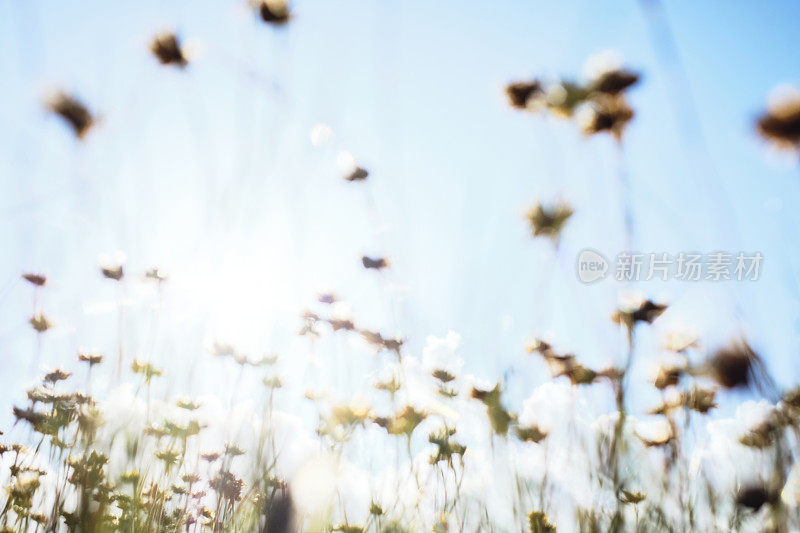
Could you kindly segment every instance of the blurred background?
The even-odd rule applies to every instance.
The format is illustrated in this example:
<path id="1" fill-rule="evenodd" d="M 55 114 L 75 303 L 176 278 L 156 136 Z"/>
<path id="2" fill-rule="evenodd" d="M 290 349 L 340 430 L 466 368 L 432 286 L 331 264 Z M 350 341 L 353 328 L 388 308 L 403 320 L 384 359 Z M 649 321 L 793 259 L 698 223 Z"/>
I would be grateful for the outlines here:
<path id="1" fill-rule="evenodd" d="M 0 394 L 7 405 L 42 368 L 72 364 L 79 346 L 114 354 L 122 331 L 130 357 L 158 357 L 167 366 L 192 368 L 169 378 L 172 390 L 229 390 L 235 380 L 196 364 L 212 339 L 230 340 L 254 352 L 280 352 L 289 367 L 302 360 L 309 348 L 296 337 L 300 315 L 322 292 L 335 291 L 358 324 L 406 339 L 409 353 L 419 355 L 428 335 L 462 334 L 465 371 L 487 380 L 527 371 L 530 387 L 549 378 L 543 366 L 528 362 L 522 348 L 529 337 L 542 333 L 596 366 L 621 358 L 624 339 L 608 318 L 625 288 L 671 304 L 655 331 L 689 325 L 711 347 L 743 332 L 782 384 L 796 383 L 800 301 L 798 297 L 798 169 L 793 159 L 770 152 L 752 128 L 774 86 L 800 82 L 793 54 L 800 4 L 790 1 L 711 4 L 635 2 L 422 2 L 296 0 L 288 26 L 266 26 L 243 1 L 85 2 L 78 4 L 0 0 L 0 358 Z M 618 145 L 612 137 L 585 138 L 570 122 L 510 110 L 502 90 L 508 82 L 535 76 L 581 78 L 588 57 L 612 49 L 643 79 L 629 94 L 636 116 Z M 647 281 L 625 287 L 610 279 L 588 286 L 575 278 L 575 255 L 588 246 L 612 258 L 626 248 L 619 176 L 628 176 L 634 216 L 633 248 L 643 252 L 762 252 L 764 259 L 759 281 L 707 283 Z M 557 250 L 549 241 L 531 239 L 524 212 L 534 203 L 562 198 L 576 209 Z M 59 88 L 76 95 L 101 119 L 82 141 L 42 105 L 47 94 Z M 314 386 L 341 366 L 371 369 L 369 348 L 342 342 L 334 362 L 322 359 L 299 387 Z M 162 67 L 147 50 L 153 35 L 164 29 L 178 32 L 191 59 L 186 69 Z M 34 292 L 19 277 L 28 271 L 47 273 L 49 286 L 38 302 L 56 326 L 39 340 L 29 324 Z M 127 284 L 101 278 L 96 264 L 101 255 L 124 258 Z M 342 180 L 343 151 L 371 173 L 366 182 Z M 155 265 L 170 275 L 161 292 L 138 278 Z M 390 258 L 391 267 L 381 273 L 363 270 L 363 254 Z M 648 372 L 646 353 L 637 372 Z"/>

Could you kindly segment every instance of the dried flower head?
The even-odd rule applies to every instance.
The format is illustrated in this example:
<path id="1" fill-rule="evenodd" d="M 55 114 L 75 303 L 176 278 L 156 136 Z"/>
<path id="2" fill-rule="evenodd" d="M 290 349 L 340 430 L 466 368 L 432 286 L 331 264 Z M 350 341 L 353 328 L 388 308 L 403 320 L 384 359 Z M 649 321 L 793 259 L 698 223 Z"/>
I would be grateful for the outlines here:
<path id="1" fill-rule="evenodd" d="M 120 281 L 123 277 L 124 273 L 124 269 L 122 263 L 114 263 L 108 262 L 100 265 L 101 272 L 105 278 L 111 279 L 116 281 Z"/>
<path id="2" fill-rule="evenodd" d="M 740 488 L 735 497 L 735 501 L 738 506 L 746 508 L 756 512 L 765 504 L 774 504 L 778 502 L 779 498 L 779 491 L 769 487 L 762 483 L 756 483 Z"/>
<path id="3" fill-rule="evenodd" d="M 514 429 L 516 434 L 519 439 L 525 442 L 529 442 L 538 443 L 547 437 L 548 433 L 542 430 L 536 425 L 529 426 L 518 426 Z"/>
<path id="4" fill-rule="evenodd" d="M 382 257 L 373 258 L 366 256 L 362 256 L 362 263 L 364 268 L 369 269 L 381 270 L 388 267 L 389 263 L 387 259 Z"/>
<path id="5" fill-rule="evenodd" d="M 318 302 L 329 305 L 336 303 L 338 299 L 334 293 L 322 293 L 318 295 Z"/>
<path id="6" fill-rule="evenodd" d="M 417 410 L 413 405 L 406 405 L 403 410 L 394 414 L 390 417 L 373 417 L 373 422 L 379 426 L 383 427 L 391 435 L 404 435 L 409 437 L 420 423 L 427 417 L 427 413 L 423 411 Z"/>
<path id="7" fill-rule="evenodd" d="M 47 280 L 46 276 L 42 274 L 32 273 L 22 273 L 22 278 L 37 287 L 41 287 L 45 285 Z"/>
<path id="8" fill-rule="evenodd" d="M 541 100 L 544 95 L 544 90 L 540 80 L 533 80 L 528 82 L 515 82 L 510 84 L 504 89 L 510 106 L 516 109 L 530 109 L 536 107 L 536 102 Z"/>
<path id="9" fill-rule="evenodd" d="M 500 383 L 497 383 L 493 389 L 487 390 L 473 387 L 470 394 L 471 398 L 481 401 L 486 407 L 488 416 L 493 432 L 499 435 L 506 435 L 510 424 L 517 418 L 505 408 L 502 402 L 502 391 Z"/>
<path id="10" fill-rule="evenodd" d="M 146 270 L 144 277 L 146 279 L 160 283 L 166 281 L 168 276 L 159 267 L 153 267 Z"/>
<path id="11" fill-rule="evenodd" d="M 30 324 L 37 333 L 43 333 L 52 328 L 53 324 L 49 320 L 40 310 L 34 314 L 29 320 Z"/>
<path id="12" fill-rule="evenodd" d="M 103 355 L 95 352 L 80 350 L 78 353 L 78 361 L 88 363 L 90 367 L 98 364 L 102 363 L 103 359 Z"/>
<path id="13" fill-rule="evenodd" d="M 648 299 L 644 299 L 631 305 L 624 305 L 614 312 L 612 316 L 612 321 L 631 330 L 637 323 L 645 323 L 650 324 L 654 321 L 667 309 L 667 305 L 654 302 Z"/>
<path id="14" fill-rule="evenodd" d="M 49 372 L 44 376 L 44 382 L 50 384 L 54 384 L 60 381 L 68 379 L 72 374 L 71 372 L 65 371 L 61 369 L 56 369 Z"/>
<path id="15" fill-rule="evenodd" d="M 636 84 L 641 79 L 638 73 L 622 68 L 615 68 L 610 70 L 606 70 L 600 73 L 591 81 L 589 87 L 590 91 L 602 93 L 609 95 L 617 95 Z"/>
<path id="16" fill-rule="evenodd" d="M 550 523 L 545 513 L 541 511 L 531 511 L 528 515 L 528 519 L 529 533 L 556 533 L 556 527 Z"/>
<path id="17" fill-rule="evenodd" d="M 664 390 L 668 387 L 678 385 L 680 379 L 685 372 L 685 368 L 681 366 L 671 365 L 663 365 L 658 367 L 658 370 L 653 382 L 656 388 L 660 390 Z"/>
<path id="18" fill-rule="evenodd" d="M 557 240 L 567 221 L 574 213 L 573 209 L 567 204 L 563 202 L 558 203 L 552 207 L 547 207 L 540 202 L 529 210 L 526 215 L 528 221 L 530 225 L 532 234 L 535 237 L 543 236 L 553 240 Z"/>
<path id="19" fill-rule="evenodd" d="M 362 167 L 357 166 L 343 178 L 348 182 L 358 181 L 365 181 L 369 175 L 368 171 Z"/>
<path id="20" fill-rule="evenodd" d="M 634 492 L 623 490 L 619 500 L 624 503 L 637 504 L 643 501 L 646 497 L 646 495 L 640 492 Z"/>
<path id="21" fill-rule="evenodd" d="M 183 68 L 189 63 L 182 48 L 178 37 L 175 33 L 169 32 L 161 32 L 154 37 L 150 44 L 150 50 L 162 65 L 174 65 Z"/>
<path id="22" fill-rule="evenodd" d="M 765 367 L 761 359 L 746 342 L 742 340 L 720 349 L 715 352 L 706 364 L 707 371 L 712 378 L 723 387 L 730 389 L 742 387 L 743 388 L 754 386 L 761 388 L 768 378 Z"/>
<path id="23" fill-rule="evenodd" d="M 634 116 L 634 111 L 621 96 L 605 96 L 593 98 L 592 101 L 581 107 L 577 117 L 579 125 L 583 133 L 588 136 L 604 132 L 610 132 L 618 141 L 622 136 L 625 128 Z"/>
<path id="24" fill-rule="evenodd" d="M 287 23 L 290 18 L 290 12 L 287 0 L 256 0 L 256 8 L 261 19 L 265 22 L 276 25 L 282 25 Z"/>
<path id="25" fill-rule="evenodd" d="M 47 98 L 46 105 L 48 109 L 63 119 L 72 129 L 75 134 L 79 139 L 84 137 L 96 122 L 96 121 L 86 106 L 80 100 L 75 97 L 59 91 Z"/>
<path id="26" fill-rule="evenodd" d="M 767 111 L 756 120 L 756 130 L 766 141 L 779 148 L 795 151 L 800 151 L 800 91 L 795 88 L 780 88 L 771 96 Z"/>

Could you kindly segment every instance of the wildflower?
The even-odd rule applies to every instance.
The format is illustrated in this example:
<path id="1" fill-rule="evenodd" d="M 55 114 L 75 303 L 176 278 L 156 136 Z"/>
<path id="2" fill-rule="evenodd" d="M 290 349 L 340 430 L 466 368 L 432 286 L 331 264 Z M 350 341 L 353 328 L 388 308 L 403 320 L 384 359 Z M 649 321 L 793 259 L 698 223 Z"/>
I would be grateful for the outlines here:
<path id="1" fill-rule="evenodd" d="M 221 456 L 221 454 L 217 452 L 211 452 L 209 453 L 205 453 L 200 455 L 201 459 L 202 459 L 207 462 L 211 463 L 217 461 Z"/>
<path id="2" fill-rule="evenodd" d="M 426 344 L 423 350 L 423 366 L 433 377 L 442 383 L 447 383 L 454 380 L 461 370 L 464 361 L 454 353 L 462 344 L 461 336 L 457 333 L 450 330 L 444 338 L 440 338 L 433 336 L 428 336 L 426 340 Z"/>
<path id="3" fill-rule="evenodd" d="M 643 299 L 636 303 L 622 305 L 612 316 L 612 321 L 618 324 L 626 327 L 630 330 L 638 323 L 642 322 L 650 324 L 662 314 L 667 309 L 667 305 L 654 302 L 648 299 Z"/>
<path id="4" fill-rule="evenodd" d="M 181 46 L 177 35 L 170 32 L 162 32 L 155 36 L 150 45 L 150 50 L 156 57 L 162 65 L 174 65 L 183 68 L 189 63 Z"/>
<path id="5" fill-rule="evenodd" d="M 384 338 L 380 332 L 375 332 L 367 330 L 360 330 L 359 333 L 367 342 L 377 347 L 378 351 L 384 349 L 398 353 L 403 343 L 403 341 L 399 339 Z"/>
<path id="6" fill-rule="evenodd" d="M 351 182 L 358 181 L 362 181 L 366 180 L 370 173 L 365 169 L 357 165 L 353 170 L 344 177 L 345 180 Z"/>
<path id="7" fill-rule="evenodd" d="M 157 267 L 152 267 L 146 271 L 144 277 L 149 280 L 155 281 L 159 283 L 167 280 L 167 276 L 162 270 Z"/>
<path id="8" fill-rule="evenodd" d="M 149 362 L 143 361 L 137 359 L 132 363 L 131 370 L 135 373 L 144 375 L 145 382 L 149 382 L 154 377 L 161 376 L 163 371 L 157 368 Z"/>
<path id="9" fill-rule="evenodd" d="M 103 355 L 97 353 L 89 352 L 82 350 L 78 352 L 78 361 L 83 362 L 87 362 L 90 367 L 101 363 L 103 359 Z"/>
<path id="10" fill-rule="evenodd" d="M 263 380 L 263 384 L 269 389 L 277 389 L 282 387 L 283 383 L 280 378 L 276 376 L 266 377 Z"/>
<path id="11" fill-rule="evenodd" d="M 718 350 L 713 355 L 706 363 L 706 370 L 713 379 L 722 386 L 729 389 L 738 388 L 745 388 L 754 385 L 760 386 L 766 378 L 766 371 L 760 358 L 744 340 Z"/>
<path id="12" fill-rule="evenodd" d="M 124 269 L 122 264 L 120 263 L 104 262 L 106 263 L 101 263 L 100 269 L 104 277 L 117 281 L 121 280 L 124 274 Z"/>
<path id="13" fill-rule="evenodd" d="M 395 394 L 402 386 L 396 375 L 392 375 L 389 379 L 376 381 L 373 386 L 378 390 L 389 392 L 391 394 Z"/>
<path id="14" fill-rule="evenodd" d="M 563 202 L 559 202 L 555 207 L 546 207 L 541 203 L 539 203 L 528 211 L 526 215 L 531 228 L 532 235 L 535 237 L 543 236 L 553 240 L 557 240 L 567 221 L 573 214 L 573 209 L 567 204 Z"/>
<path id="15" fill-rule="evenodd" d="M 382 427 L 391 435 L 405 435 L 409 437 L 420 423 L 427 417 L 427 413 L 418 410 L 410 405 L 406 405 L 403 410 L 389 417 L 374 417 L 373 422 Z"/>
<path id="16" fill-rule="evenodd" d="M 525 442 L 529 442 L 538 443 L 548 436 L 548 433 L 543 431 L 536 425 L 529 426 L 518 426 L 514 429 L 516 434 L 519 439 Z"/>
<path id="17" fill-rule="evenodd" d="M 498 382 L 492 390 L 486 390 L 473 387 L 470 394 L 472 398 L 481 401 L 486 407 L 491 427 L 493 432 L 500 435 L 506 435 L 510 424 L 515 418 L 502 404 L 501 397 L 502 391 Z"/>
<path id="18" fill-rule="evenodd" d="M 71 376 L 71 372 L 68 372 L 60 369 L 56 369 L 47 373 L 44 378 L 44 383 L 54 384 L 60 381 L 66 380 Z"/>
<path id="19" fill-rule="evenodd" d="M 764 420 L 753 427 L 746 433 L 739 438 L 739 442 L 745 446 L 762 449 L 766 448 L 774 444 L 780 436 L 783 429 L 792 423 L 791 418 L 781 411 L 776 409 L 771 412 Z"/>
<path id="20" fill-rule="evenodd" d="M 577 118 L 582 131 L 586 135 L 592 135 L 603 132 L 610 132 L 618 140 L 622 137 L 625 127 L 635 117 L 632 109 L 623 98 L 616 96 L 602 96 L 581 107 Z"/>
<path id="21" fill-rule="evenodd" d="M 37 333 L 43 333 L 52 328 L 53 324 L 49 320 L 42 312 L 36 312 L 29 320 L 29 322 L 33 328 Z"/>
<path id="22" fill-rule="evenodd" d="M 247 452 L 241 448 L 233 443 L 225 443 L 224 454 L 230 457 L 235 457 L 243 455 Z"/>
<path id="23" fill-rule="evenodd" d="M 640 492 L 634 492 L 622 490 L 622 497 L 619 499 L 624 503 L 638 504 L 646 498 L 646 495 Z"/>
<path id="24" fill-rule="evenodd" d="M 344 330 L 347 331 L 351 331 L 355 330 L 355 325 L 353 321 L 349 319 L 342 319 L 332 318 L 328 320 L 328 322 L 334 331 Z"/>
<path id="25" fill-rule="evenodd" d="M 795 88 L 779 88 L 770 98 L 767 111 L 756 120 L 756 130 L 765 140 L 777 147 L 796 151 L 800 150 L 800 91 Z"/>
<path id="26" fill-rule="evenodd" d="M 432 456 L 430 462 L 433 464 L 443 461 L 451 462 L 453 454 L 462 456 L 467 451 L 465 446 L 451 439 L 455 433 L 455 429 L 445 427 L 434 433 L 429 434 L 428 440 L 432 444 L 436 445 L 437 449 L 436 454 Z"/>
<path id="27" fill-rule="evenodd" d="M 180 399 L 176 402 L 176 406 L 180 408 L 185 410 L 192 411 L 199 409 L 201 404 L 195 402 L 191 399 L 185 397 Z"/>
<path id="28" fill-rule="evenodd" d="M 660 366 L 654 381 L 654 386 L 660 390 L 663 390 L 670 386 L 676 386 L 678 383 L 685 370 L 684 368 L 671 365 Z"/>
<path id="29" fill-rule="evenodd" d="M 181 457 L 181 453 L 177 451 L 169 449 L 165 449 L 156 452 L 155 457 L 164 462 L 168 467 L 175 465 Z"/>
<path id="30" fill-rule="evenodd" d="M 623 68 L 616 68 L 602 72 L 590 83 L 589 88 L 590 91 L 602 93 L 609 95 L 617 95 L 626 90 L 637 83 L 640 78 L 639 74 Z"/>
<path id="31" fill-rule="evenodd" d="M 124 483 L 130 484 L 134 484 L 134 485 L 138 483 L 140 478 L 140 472 L 137 470 L 129 470 L 124 472 L 120 476 L 120 480 Z"/>
<path id="32" fill-rule="evenodd" d="M 378 503 L 373 500 L 370 504 L 369 510 L 369 514 L 373 515 L 374 516 L 380 516 L 384 514 L 384 510 L 383 509 Z"/>
<path id="33" fill-rule="evenodd" d="M 556 533 L 556 527 L 550 523 L 545 513 L 541 511 L 531 511 L 528 515 L 529 533 Z"/>
<path id="34" fill-rule="evenodd" d="M 83 138 L 92 127 L 96 121 L 84 103 L 79 100 L 75 97 L 62 92 L 58 92 L 50 96 L 46 101 L 46 105 L 48 109 L 63 119 L 72 129 L 74 133 L 79 139 Z"/>
<path id="35" fill-rule="evenodd" d="M 258 0 L 256 4 L 259 15 L 264 22 L 276 25 L 282 25 L 288 22 L 290 17 L 290 13 L 287 0 Z"/>
<path id="36" fill-rule="evenodd" d="M 324 304 L 331 305 L 339 301 L 335 294 L 331 293 L 323 293 L 318 295 L 318 301 Z"/>
<path id="37" fill-rule="evenodd" d="M 533 80 L 529 82 L 515 82 L 510 84 L 504 89 L 510 106 L 516 109 L 530 109 L 536 101 L 542 98 L 544 94 L 543 86 L 539 80 Z"/>
<path id="38" fill-rule="evenodd" d="M 742 488 L 737 492 L 735 500 L 736 504 L 756 512 L 765 504 L 773 504 L 778 502 L 779 494 L 777 490 L 772 489 L 761 483 L 757 483 Z"/>
<path id="39" fill-rule="evenodd" d="M 382 257 L 372 258 L 367 256 L 363 256 L 362 261 L 363 267 L 367 269 L 381 270 L 389 266 L 388 260 Z"/>
<path id="40" fill-rule="evenodd" d="M 694 410 L 702 414 L 706 414 L 711 409 L 716 407 L 715 398 L 715 391 L 696 387 L 690 391 L 682 393 L 681 398 L 681 402 L 683 406 L 689 409 Z"/>
<path id="41" fill-rule="evenodd" d="M 210 481 L 209 485 L 213 489 L 225 499 L 233 502 L 241 500 L 241 492 L 245 484 L 243 480 L 237 477 L 232 473 L 228 471 L 220 471 L 215 478 Z"/>
<path id="42" fill-rule="evenodd" d="M 35 286 L 40 287 L 44 286 L 47 280 L 46 276 L 41 274 L 31 273 L 22 273 L 22 278 Z"/>

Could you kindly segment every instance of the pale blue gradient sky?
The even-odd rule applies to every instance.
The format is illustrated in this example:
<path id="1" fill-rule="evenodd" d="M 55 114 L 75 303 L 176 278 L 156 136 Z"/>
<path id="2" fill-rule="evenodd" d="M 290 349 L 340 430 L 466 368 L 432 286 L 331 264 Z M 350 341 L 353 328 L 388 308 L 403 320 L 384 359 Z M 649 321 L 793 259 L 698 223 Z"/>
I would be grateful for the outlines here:
<path id="1" fill-rule="evenodd" d="M 638 2 L 473 2 L 297 1 L 293 23 L 280 31 L 257 22 L 242 2 L 205 1 L 59 4 L 0 0 L 0 349 L 3 397 L 17 396 L 32 373 L 33 334 L 27 324 L 31 290 L 16 279 L 23 270 L 42 270 L 53 280 L 42 303 L 62 326 L 45 340 L 41 363 L 68 364 L 81 344 L 114 352 L 116 315 L 94 304 L 116 300 L 115 287 L 97 277 L 97 254 L 124 249 L 132 271 L 159 263 L 174 272 L 177 298 L 192 308 L 173 317 L 197 335 L 157 341 L 173 360 L 193 360 L 204 339 L 219 330 L 252 337 L 244 342 L 281 351 L 291 344 L 296 315 L 321 289 L 332 288 L 345 298 L 363 324 L 407 337 L 411 353 L 419 353 L 426 335 L 456 329 L 464 338 L 465 370 L 490 379 L 519 363 L 525 338 L 549 330 L 557 341 L 597 366 L 615 359 L 621 340 L 608 320 L 620 288 L 610 280 L 587 288 L 573 274 L 575 252 L 589 245 L 613 257 L 624 243 L 618 177 L 620 163 L 630 175 L 636 222 L 636 248 L 645 251 L 761 251 L 766 258 L 759 282 L 735 284 L 643 283 L 635 288 L 675 304 L 659 329 L 675 320 L 699 327 L 713 345 L 742 329 L 766 358 L 782 384 L 797 381 L 800 252 L 796 236 L 800 173 L 793 165 L 771 159 L 751 127 L 772 86 L 800 82 L 796 50 L 800 4 L 793 2 L 668 3 L 666 13 L 685 71 L 707 152 L 675 116 L 676 75 L 658 62 L 645 17 Z M 582 139 L 573 125 L 518 113 L 507 108 L 501 90 L 507 81 L 534 75 L 579 76 L 585 58 L 604 49 L 617 49 L 644 80 L 630 92 L 637 116 L 625 136 L 622 162 L 610 138 Z M 522 214 L 534 200 L 565 197 L 577 208 L 556 259 L 548 243 L 531 241 Z M 101 125 L 81 144 L 41 108 L 42 96 L 54 86 L 73 90 L 103 117 Z M 160 67 L 146 51 L 150 35 L 164 27 L 177 29 L 198 56 L 185 72 Z M 341 182 L 335 164 L 338 150 L 348 150 L 373 173 L 366 185 Z M 361 253 L 389 254 L 394 266 L 384 279 L 360 268 Z M 308 131 L 317 122 L 329 123 L 337 134 L 332 146 L 319 150 L 308 145 Z M 524 361 L 531 385 L 546 378 L 541 366 Z M 227 273 L 238 279 L 222 283 L 217 276 Z M 260 281 L 242 283 L 245 272 Z"/>

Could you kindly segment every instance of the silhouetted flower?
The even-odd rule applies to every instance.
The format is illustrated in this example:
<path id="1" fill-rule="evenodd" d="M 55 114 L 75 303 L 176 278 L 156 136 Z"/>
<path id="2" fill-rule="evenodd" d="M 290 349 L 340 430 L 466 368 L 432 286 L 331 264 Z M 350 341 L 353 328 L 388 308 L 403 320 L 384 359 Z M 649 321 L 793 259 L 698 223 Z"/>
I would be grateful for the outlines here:
<path id="1" fill-rule="evenodd" d="M 739 341 L 716 351 L 706 363 L 706 370 L 713 379 L 722 386 L 729 389 L 742 387 L 743 388 L 754 386 L 760 390 L 768 379 L 764 365 L 760 358 L 745 341 Z"/>
<path id="2" fill-rule="evenodd" d="M 547 437 L 548 433 L 543 431 L 536 425 L 530 426 L 519 426 L 515 428 L 515 432 L 518 438 L 523 441 L 538 443 L 542 440 Z"/>
<path id="3" fill-rule="evenodd" d="M 259 15 L 264 22 L 279 25 L 287 23 L 290 17 L 290 13 L 287 0 L 258 0 L 256 4 Z"/>
<path id="4" fill-rule="evenodd" d="M 528 211 L 526 216 L 531 227 L 532 236 L 536 237 L 542 236 L 555 240 L 559 237 L 561 232 L 567 221 L 573 215 L 573 210 L 567 203 L 561 202 L 552 207 L 547 207 L 539 203 Z"/>
<path id="5" fill-rule="evenodd" d="M 42 312 L 36 312 L 29 320 L 29 322 L 35 331 L 39 333 L 43 333 L 48 330 L 52 328 L 53 325 L 48 319 Z"/>
<path id="6" fill-rule="evenodd" d="M 365 269 L 370 269 L 381 270 L 389 266 L 388 260 L 382 257 L 373 258 L 366 256 L 362 256 L 362 263 Z"/>
<path id="7" fill-rule="evenodd" d="M 800 91 L 794 88 L 773 95 L 770 99 L 767 111 L 756 120 L 756 130 L 764 139 L 780 148 L 786 148 L 796 151 L 800 150 Z"/>
<path id="8" fill-rule="evenodd" d="M 531 511 L 528 515 L 528 519 L 529 533 L 556 533 L 556 527 L 550 523 L 545 513 L 540 511 Z"/>
<path id="9" fill-rule="evenodd" d="M 514 108 L 519 109 L 526 109 L 530 108 L 535 100 L 541 99 L 544 94 L 543 86 L 537 79 L 529 82 L 515 82 L 508 85 L 505 89 L 509 104 Z"/>
<path id="10" fill-rule="evenodd" d="M 46 276 L 41 274 L 31 273 L 22 273 L 22 278 L 34 285 L 38 287 L 41 287 L 45 285 L 47 280 Z"/>
<path id="11" fill-rule="evenodd" d="M 62 92 L 57 92 L 48 98 L 46 102 L 48 109 L 59 116 L 70 126 L 75 134 L 79 138 L 83 138 L 92 127 L 96 121 L 86 106 L 79 100 L 75 97 Z"/>
<path id="12" fill-rule="evenodd" d="M 170 32 L 162 32 L 155 36 L 150 45 L 150 50 L 157 58 L 162 65 L 174 65 L 183 68 L 189 63 L 182 49 L 177 35 Z"/>
<path id="13" fill-rule="evenodd" d="M 637 303 L 622 305 L 612 316 L 612 321 L 631 329 L 638 323 L 642 322 L 650 324 L 657 318 L 667 309 L 667 305 L 654 302 L 648 299 L 642 299 Z"/>
<path id="14" fill-rule="evenodd" d="M 759 483 L 743 487 L 737 492 L 735 500 L 736 504 L 756 512 L 765 504 L 773 504 L 777 502 L 779 498 L 779 494 L 777 490 L 771 489 L 763 484 Z"/>
<path id="15" fill-rule="evenodd" d="M 639 74 L 622 68 L 603 71 L 595 79 L 590 82 L 589 88 L 591 91 L 603 93 L 611 95 L 616 95 L 624 91 L 634 85 L 639 81 Z"/>
<path id="16" fill-rule="evenodd" d="M 350 173 L 346 175 L 344 179 L 347 181 L 362 181 L 366 180 L 370 173 L 365 169 L 357 165 Z"/>

